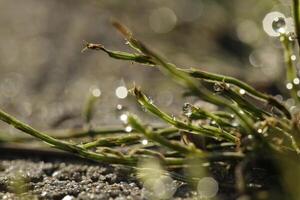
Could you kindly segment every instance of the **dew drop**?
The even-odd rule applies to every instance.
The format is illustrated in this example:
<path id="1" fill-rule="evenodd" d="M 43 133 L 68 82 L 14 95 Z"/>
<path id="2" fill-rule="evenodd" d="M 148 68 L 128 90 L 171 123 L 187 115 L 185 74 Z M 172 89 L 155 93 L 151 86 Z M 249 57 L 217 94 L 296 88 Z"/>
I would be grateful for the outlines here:
<path id="1" fill-rule="evenodd" d="M 291 32 L 289 33 L 288 34 L 288 40 L 291 41 L 295 41 L 296 40 L 296 36 L 295 33 Z"/>
<path id="2" fill-rule="evenodd" d="M 296 38 L 294 36 L 290 36 L 288 37 L 289 41 L 294 41 Z"/>
<path id="3" fill-rule="evenodd" d="M 251 140 L 254 139 L 254 136 L 250 134 L 251 135 L 247 135 L 247 139 Z"/>
<path id="4" fill-rule="evenodd" d="M 185 103 L 182 110 L 183 110 L 184 115 L 188 117 L 190 117 L 192 114 L 192 105 L 189 103 Z"/>
<path id="5" fill-rule="evenodd" d="M 262 133 L 264 131 L 262 129 L 258 129 L 257 131 L 258 133 Z"/>
<path id="6" fill-rule="evenodd" d="M 299 85 L 300 81 L 300 79 L 299 78 L 295 78 L 294 77 L 293 82 L 295 85 Z"/>
<path id="7" fill-rule="evenodd" d="M 247 92 L 243 89 L 240 89 L 239 92 L 242 96 L 243 95 Z"/>
<path id="8" fill-rule="evenodd" d="M 92 90 L 92 95 L 95 97 L 100 97 L 101 93 L 101 92 L 99 88 L 96 88 Z"/>
<path id="9" fill-rule="evenodd" d="M 215 83 L 213 87 L 213 88 L 215 92 L 219 92 L 223 91 L 223 87 L 221 87 L 219 83 Z"/>
<path id="10" fill-rule="evenodd" d="M 238 127 L 239 125 L 240 124 L 236 121 L 231 124 L 233 127 Z"/>
<path id="11" fill-rule="evenodd" d="M 144 145 L 147 145 L 148 144 L 148 140 L 146 139 L 144 139 L 140 142 Z"/>
<path id="12" fill-rule="evenodd" d="M 286 25 L 285 18 L 284 14 L 281 13 L 276 11 L 275 11 L 268 13 L 264 18 L 262 24 L 263 24 L 263 28 L 265 32 L 269 35 L 273 37 L 277 37 L 280 36 L 281 32 L 278 31 L 286 31 Z"/>
<path id="13" fill-rule="evenodd" d="M 296 59 L 296 55 L 292 54 L 294 55 L 291 55 L 290 59 L 293 61 L 297 60 Z"/>
<path id="14" fill-rule="evenodd" d="M 120 86 L 116 88 L 115 93 L 115 94 L 118 98 L 123 99 L 127 97 L 128 93 L 128 91 L 126 87 L 124 86 Z"/>
<path id="15" fill-rule="evenodd" d="M 123 123 L 127 123 L 128 119 L 128 118 L 127 114 L 122 114 L 120 115 L 120 119 Z"/>
<path id="16" fill-rule="evenodd" d="M 130 126 L 126 126 L 125 129 L 125 131 L 129 133 L 130 132 L 132 131 L 132 127 Z"/>
<path id="17" fill-rule="evenodd" d="M 293 88 L 293 84 L 291 83 L 287 83 L 286 86 L 287 89 L 290 90 Z"/>
<path id="18" fill-rule="evenodd" d="M 147 108 L 143 105 L 141 107 L 144 112 L 147 112 Z"/>
<path id="19" fill-rule="evenodd" d="M 154 102 L 152 98 L 148 97 L 148 102 L 151 104 L 155 103 Z"/>
<path id="20" fill-rule="evenodd" d="M 286 32 L 286 25 L 285 18 L 281 17 L 276 17 L 272 23 L 272 27 L 275 32 L 282 34 Z"/>
<path id="21" fill-rule="evenodd" d="M 114 109 L 116 119 L 117 119 L 121 120 L 123 124 L 127 124 L 127 116 L 128 118 L 127 114 L 128 116 L 127 110 L 129 109 L 125 106 L 121 104 L 117 104 L 115 107 L 115 111 Z"/>
<path id="22" fill-rule="evenodd" d="M 284 37 L 280 37 L 280 41 L 283 42 L 284 42 L 286 38 Z"/>
<path id="23" fill-rule="evenodd" d="M 172 120 L 175 121 L 177 120 L 175 116 L 172 115 Z"/>
<path id="24" fill-rule="evenodd" d="M 120 111 L 123 109 L 123 105 L 121 104 L 117 104 L 116 109 Z"/>

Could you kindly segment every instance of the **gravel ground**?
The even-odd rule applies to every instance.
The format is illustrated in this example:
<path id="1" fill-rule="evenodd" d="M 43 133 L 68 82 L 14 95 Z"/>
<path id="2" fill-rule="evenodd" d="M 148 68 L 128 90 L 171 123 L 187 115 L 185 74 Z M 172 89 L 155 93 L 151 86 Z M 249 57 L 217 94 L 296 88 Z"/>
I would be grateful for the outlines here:
<path id="1" fill-rule="evenodd" d="M 116 199 L 120 200 L 127 199 L 146 199 L 145 195 L 149 194 L 135 178 L 132 170 L 121 166 L 102 165 L 91 163 L 54 161 L 54 162 L 20 159 L 4 159 L 0 161 L 0 199 L 23 199 L 28 196 L 31 199 L 62 199 L 66 200 L 81 199 Z M 191 193 L 187 186 L 176 181 L 176 185 L 181 185 L 177 190 L 175 194 L 175 199 L 188 199 Z"/>

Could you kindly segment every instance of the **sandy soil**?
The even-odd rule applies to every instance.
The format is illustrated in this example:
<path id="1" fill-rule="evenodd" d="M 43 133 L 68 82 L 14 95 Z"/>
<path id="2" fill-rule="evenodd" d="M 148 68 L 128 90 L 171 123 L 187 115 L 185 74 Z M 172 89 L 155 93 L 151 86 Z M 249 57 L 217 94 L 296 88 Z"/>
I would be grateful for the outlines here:
<path id="1" fill-rule="evenodd" d="M 145 189 L 139 181 L 135 178 L 133 169 L 128 167 L 107 165 L 85 161 L 79 158 L 63 154 L 57 154 L 57 159 L 53 161 L 53 157 L 45 154 L 39 157 L 35 155 L 22 155 L 22 159 L 8 154 L 8 151 L 2 153 L 0 164 L 0 199 L 26 199 L 27 196 L 30 199 L 43 199 L 56 200 L 60 199 L 69 200 L 80 199 L 84 200 L 93 199 L 116 199 L 120 200 L 127 199 L 146 199 L 151 193 Z M 179 186 L 174 195 L 175 199 L 187 199 L 192 193 L 186 184 L 174 180 L 175 184 Z"/>

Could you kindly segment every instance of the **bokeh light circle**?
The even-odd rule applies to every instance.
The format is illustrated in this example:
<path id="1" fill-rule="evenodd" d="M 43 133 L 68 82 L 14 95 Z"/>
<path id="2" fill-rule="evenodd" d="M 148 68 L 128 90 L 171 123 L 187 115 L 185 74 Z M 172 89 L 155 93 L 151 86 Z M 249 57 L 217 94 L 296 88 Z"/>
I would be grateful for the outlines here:
<path id="1" fill-rule="evenodd" d="M 211 198 L 217 195 L 219 188 L 218 183 L 214 178 L 210 177 L 203 177 L 198 183 L 197 190 L 198 188 L 198 196 L 201 198 Z"/>

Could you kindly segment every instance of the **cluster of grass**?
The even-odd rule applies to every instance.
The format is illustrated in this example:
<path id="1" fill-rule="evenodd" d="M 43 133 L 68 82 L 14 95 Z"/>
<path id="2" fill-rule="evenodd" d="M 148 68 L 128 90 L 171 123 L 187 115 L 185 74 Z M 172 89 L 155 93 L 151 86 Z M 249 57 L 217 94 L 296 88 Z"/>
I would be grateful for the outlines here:
<path id="1" fill-rule="evenodd" d="M 175 117 L 163 111 L 137 87 L 131 88 L 131 94 L 135 96 L 139 104 L 146 110 L 169 125 L 165 127 L 155 127 L 144 123 L 135 115 L 127 112 L 124 122 L 133 128 L 129 134 L 124 129 L 102 130 L 90 129 L 83 132 L 77 132 L 65 137 L 53 137 L 37 130 L 0 110 L 0 119 L 20 130 L 45 142 L 51 146 L 95 161 L 132 166 L 137 166 L 140 160 L 148 158 L 154 158 L 167 169 L 173 169 L 190 168 L 194 160 L 199 160 L 199 169 L 205 161 L 211 164 L 218 163 L 229 167 L 227 173 L 234 174 L 234 184 L 237 192 L 241 195 L 247 194 L 256 189 L 268 189 L 273 190 L 266 196 L 262 195 L 253 197 L 259 199 L 297 199 L 300 195 L 297 186 L 297 178 L 299 177 L 300 129 L 299 121 L 300 113 L 296 112 L 292 113 L 283 103 L 272 96 L 258 91 L 246 83 L 235 78 L 212 73 L 191 68 L 189 69 L 179 67 L 163 58 L 149 48 L 142 42 L 134 37 L 130 30 L 118 22 L 113 22 L 114 27 L 120 32 L 130 47 L 137 53 L 132 53 L 109 50 L 100 44 L 87 43 L 85 49 L 98 50 L 102 51 L 112 58 L 139 63 L 145 66 L 155 67 L 185 88 L 185 94 L 197 97 L 218 107 L 218 111 L 209 111 L 202 107 L 187 103 L 183 107 L 183 116 Z M 290 39 L 289 33 L 282 33 L 280 37 L 283 47 L 287 69 L 287 78 L 290 83 L 297 77 L 297 71 L 292 59 L 298 39 Z M 264 168 L 270 176 L 277 176 L 272 183 L 264 180 L 254 185 L 246 176 L 252 167 L 264 165 L 268 163 Z M 293 0 L 293 10 L 297 37 L 299 34 L 299 1 Z M 85 113 L 87 123 L 91 120 L 95 98 L 90 98 Z M 92 141 L 76 143 L 65 140 L 71 138 L 80 138 L 85 136 L 98 137 Z M 299 107 L 299 99 L 295 85 L 290 91 L 290 95 Z M 189 177 L 187 181 L 195 181 L 197 177 Z M 145 144 L 140 144 L 141 139 L 147 141 Z M 120 147 L 126 147 L 127 151 L 120 149 Z M 97 136 L 107 133 L 105 137 Z"/>

